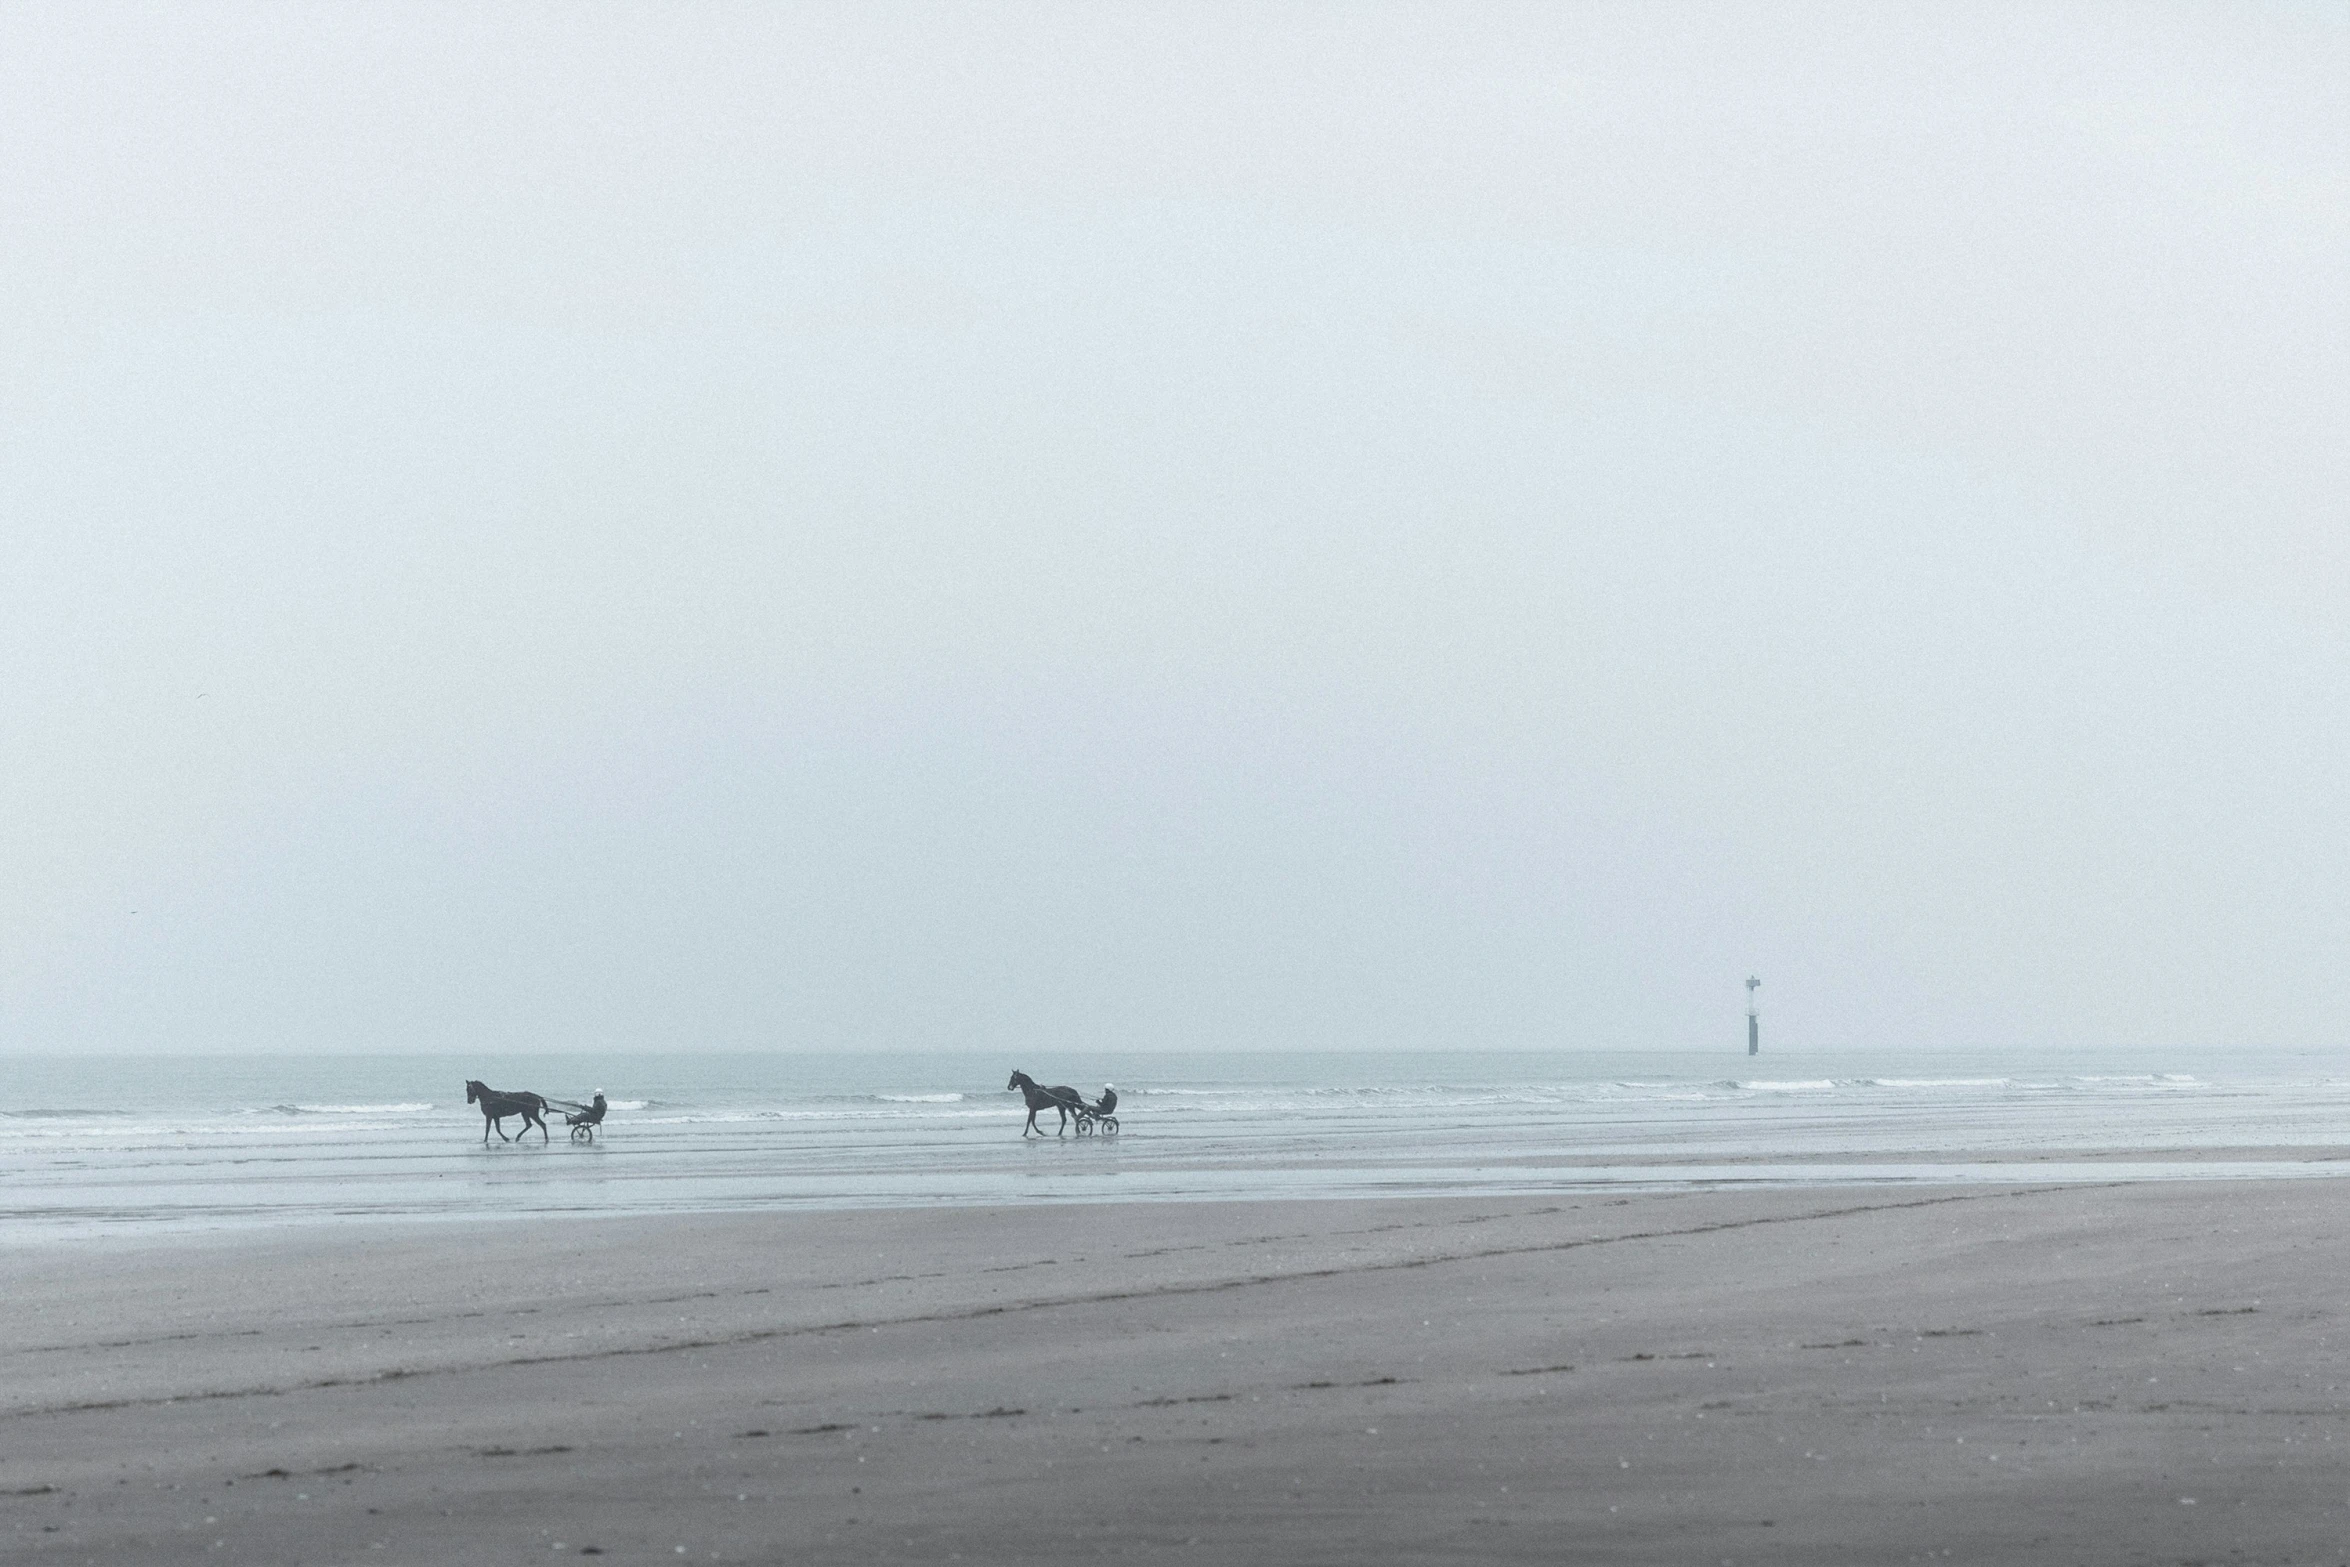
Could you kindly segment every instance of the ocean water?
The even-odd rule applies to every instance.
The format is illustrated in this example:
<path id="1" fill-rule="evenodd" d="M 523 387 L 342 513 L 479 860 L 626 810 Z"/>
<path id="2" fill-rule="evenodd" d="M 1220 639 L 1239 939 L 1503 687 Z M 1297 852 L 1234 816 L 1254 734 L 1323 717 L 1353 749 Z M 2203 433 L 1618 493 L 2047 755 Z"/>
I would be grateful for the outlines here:
<path id="1" fill-rule="evenodd" d="M 714 1054 L 30 1059 L 0 1057 L 0 1244 L 246 1225 L 910 1205 L 1572 1192 L 1736 1185 L 2322 1177 L 2350 1172 L 2350 1111 L 2350 1063 L 2325 1054 L 1988 1052 L 1905 1059 L 1893 1053 L 1668 1054 L 1555 1051 L 1518 1053 L 1116 1055 L 1015 1061 L 995 1056 Z M 463 1094 L 467 1076 L 570 1100 L 604 1090 L 612 1107 L 601 1140 L 492 1140 Z M 1023 1101 L 1003 1086 L 1014 1064 L 1095 1095 L 1106 1078 L 1119 1084 L 1120 1136 L 1022 1139 Z"/>

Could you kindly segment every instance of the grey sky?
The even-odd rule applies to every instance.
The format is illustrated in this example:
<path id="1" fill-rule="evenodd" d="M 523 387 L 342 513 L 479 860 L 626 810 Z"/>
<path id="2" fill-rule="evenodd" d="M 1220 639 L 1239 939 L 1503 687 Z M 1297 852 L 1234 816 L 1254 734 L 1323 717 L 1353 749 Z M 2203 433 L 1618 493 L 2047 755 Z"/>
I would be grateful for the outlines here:
<path id="1" fill-rule="evenodd" d="M 1788 1044 L 2334 1043 L 2350 1014 L 2350 7 L 1970 7 L 205 7 L 13 6 L 0 24 L 0 1050 L 1736 1045 L 1747 971 Z"/>

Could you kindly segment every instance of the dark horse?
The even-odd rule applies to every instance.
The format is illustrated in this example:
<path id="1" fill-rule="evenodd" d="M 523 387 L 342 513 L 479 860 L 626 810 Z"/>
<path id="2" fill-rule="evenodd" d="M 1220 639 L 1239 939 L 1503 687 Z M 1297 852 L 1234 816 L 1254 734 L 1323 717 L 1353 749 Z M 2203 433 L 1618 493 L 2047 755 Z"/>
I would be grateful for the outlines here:
<path id="1" fill-rule="evenodd" d="M 1023 1093 L 1028 1109 L 1027 1121 L 1022 1134 L 1025 1138 L 1032 1130 L 1041 1136 L 1041 1130 L 1036 1123 L 1037 1114 L 1043 1109 L 1054 1108 L 1061 1112 L 1060 1130 L 1055 1135 L 1065 1134 L 1069 1118 L 1083 1106 L 1083 1100 L 1072 1087 L 1042 1088 L 1024 1072 L 1014 1071 L 1007 1085 L 1007 1091 L 1017 1088 Z"/>
<path id="2" fill-rule="evenodd" d="M 529 1124 L 538 1124 L 542 1132 L 542 1143 L 547 1142 L 547 1128 L 544 1118 L 547 1103 L 540 1095 L 530 1092 L 503 1092 L 490 1089 L 478 1080 L 467 1080 L 467 1103 L 478 1103 L 485 1118 L 484 1144 L 488 1142 L 490 1130 L 495 1127 L 501 1140 L 509 1140 L 502 1127 L 502 1119 L 511 1115 L 521 1115 L 524 1124 L 517 1136 L 526 1132 Z"/>

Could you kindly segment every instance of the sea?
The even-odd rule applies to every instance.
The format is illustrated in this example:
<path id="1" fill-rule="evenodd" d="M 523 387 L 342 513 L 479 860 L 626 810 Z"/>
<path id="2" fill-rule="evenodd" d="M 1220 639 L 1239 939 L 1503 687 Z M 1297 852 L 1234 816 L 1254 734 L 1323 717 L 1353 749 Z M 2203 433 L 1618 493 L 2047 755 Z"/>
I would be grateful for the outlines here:
<path id="1" fill-rule="evenodd" d="M 243 1227 L 919 1206 L 1539 1194 L 1777 1186 L 2326 1178 L 2350 1173 L 2350 1059 L 2324 1052 L 2073 1051 L 1679 1053 L 1562 1050 L 1541 1052 L 1041 1054 L 610 1054 L 0 1058 L 0 1244 L 82 1243 Z M 560 1118 L 512 1143 L 490 1135 L 463 1092 L 473 1078 L 572 1102 L 606 1093 L 610 1112 L 594 1142 L 571 1141 Z M 1025 1104 L 1006 1084 L 1014 1065 L 1092 1097 L 1117 1084 L 1117 1134 L 1024 1136 Z"/>

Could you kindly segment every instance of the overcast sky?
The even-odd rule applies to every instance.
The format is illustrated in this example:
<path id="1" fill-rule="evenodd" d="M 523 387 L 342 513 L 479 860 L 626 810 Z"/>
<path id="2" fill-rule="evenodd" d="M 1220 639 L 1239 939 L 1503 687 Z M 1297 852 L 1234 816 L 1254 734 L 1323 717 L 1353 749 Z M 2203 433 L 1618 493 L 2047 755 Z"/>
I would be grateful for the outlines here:
<path id="1" fill-rule="evenodd" d="M 2350 1021 L 2350 6 L 1538 6 L 116 7 L 0 7 L 0 1051 L 584 1048 L 1741 1047 L 1750 971 L 1776 1046 L 2338 1045 Z"/>

